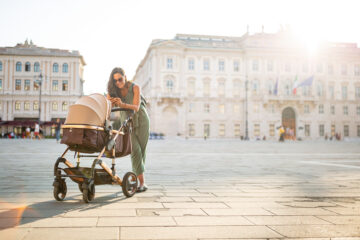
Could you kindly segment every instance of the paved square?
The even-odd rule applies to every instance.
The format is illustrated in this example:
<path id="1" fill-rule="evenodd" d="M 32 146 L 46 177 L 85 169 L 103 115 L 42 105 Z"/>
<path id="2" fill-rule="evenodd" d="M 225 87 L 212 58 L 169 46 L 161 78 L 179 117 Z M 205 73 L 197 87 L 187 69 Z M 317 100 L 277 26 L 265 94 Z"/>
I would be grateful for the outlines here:
<path id="1" fill-rule="evenodd" d="M 65 149 L 64 145 L 56 144 L 54 140 L 0 140 L 0 239 L 67 239 L 192 239 L 311 239 L 360 239 L 360 142 L 328 142 L 322 141 L 300 142 L 243 142 L 235 140 L 193 140 L 174 139 L 170 140 L 153 140 L 149 141 L 146 176 L 150 190 L 127 199 L 123 195 L 120 186 L 102 185 L 96 187 L 95 200 L 89 204 L 84 204 L 76 183 L 66 179 L 68 192 L 64 202 L 56 202 L 52 197 L 53 167 L 56 159 Z M 130 157 L 117 159 L 117 172 L 121 177 L 131 169 Z M 89 166 L 93 160 L 83 159 L 81 165 Z M 73 152 L 66 154 L 68 160 L 75 162 Z"/>

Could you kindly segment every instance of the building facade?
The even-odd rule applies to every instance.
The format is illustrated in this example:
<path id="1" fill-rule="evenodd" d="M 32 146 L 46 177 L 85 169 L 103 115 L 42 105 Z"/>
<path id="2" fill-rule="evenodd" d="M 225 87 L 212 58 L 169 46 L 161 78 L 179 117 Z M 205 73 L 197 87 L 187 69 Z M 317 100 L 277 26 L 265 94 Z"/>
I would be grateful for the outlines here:
<path id="1" fill-rule="evenodd" d="M 40 116 L 41 125 L 45 135 L 50 135 L 54 133 L 52 126 L 58 117 L 64 121 L 69 105 L 73 104 L 77 99 L 83 95 L 83 86 L 84 82 L 83 75 L 85 61 L 78 51 L 72 51 L 39 47 L 26 40 L 24 44 L 18 44 L 14 47 L 0 47 L 0 124 L 2 133 L 7 133 L 13 131 L 18 135 L 22 133 L 27 126 L 34 127 L 35 122 L 39 121 L 39 108 L 41 109 Z M 40 86 L 41 88 L 41 103 L 40 100 Z"/>
<path id="2" fill-rule="evenodd" d="M 271 34 L 262 32 L 251 35 L 247 33 L 240 37 L 232 37 L 177 34 L 174 39 L 164 40 L 153 40 L 144 58 L 138 66 L 134 80 L 141 86 L 143 94 L 148 101 L 151 124 L 151 131 L 163 133 L 168 136 L 179 136 L 199 138 L 243 138 L 247 136 L 251 139 L 278 139 L 278 129 L 282 125 L 297 138 L 306 139 L 316 139 L 334 136 L 338 134 L 346 138 L 360 138 L 360 49 L 354 43 L 322 43 L 315 53 L 309 53 L 306 47 L 297 40 L 290 31 L 282 31 Z"/>

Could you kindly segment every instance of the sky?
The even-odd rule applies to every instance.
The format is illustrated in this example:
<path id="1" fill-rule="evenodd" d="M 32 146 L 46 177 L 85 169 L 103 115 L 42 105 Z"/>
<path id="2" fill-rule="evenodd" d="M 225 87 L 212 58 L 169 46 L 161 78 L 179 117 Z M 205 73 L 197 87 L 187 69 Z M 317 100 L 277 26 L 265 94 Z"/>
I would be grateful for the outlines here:
<path id="1" fill-rule="evenodd" d="M 278 32 L 280 25 L 290 25 L 292 29 L 299 38 L 310 46 L 320 41 L 345 42 L 357 43 L 360 47 L 360 16 L 358 12 L 360 5 L 360 1 L 354 0 L 333 1 L 329 0 L 273 0 L 161 0 L 103 0 L 99 1 L 83 0 L 0 0 L 0 47 L 11 47 L 28 39 L 33 41 L 35 45 L 48 48 L 56 48 L 80 51 L 86 62 L 84 73 L 85 84 L 84 89 L 85 94 L 97 92 L 104 93 L 111 70 L 115 67 L 122 67 L 125 71 L 128 79 L 132 79 L 140 62 L 144 57 L 152 39 L 172 39 L 177 34 L 196 34 L 230 36 L 242 36 L 249 26 L 250 34 L 260 32 L 263 24 L 265 32 L 270 33 Z"/>

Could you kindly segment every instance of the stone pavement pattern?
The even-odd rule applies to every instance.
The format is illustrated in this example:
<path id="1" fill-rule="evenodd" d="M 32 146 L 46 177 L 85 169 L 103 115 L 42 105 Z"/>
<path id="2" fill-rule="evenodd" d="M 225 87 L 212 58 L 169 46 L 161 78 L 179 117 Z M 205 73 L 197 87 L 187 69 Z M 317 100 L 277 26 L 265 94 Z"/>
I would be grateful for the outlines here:
<path id="1" fill-rule="evenodd" d="M 232 140 L 173 140 L 153 140 L 149 142 L 146 177 L 150 188 L 147 192 L 138 194 L 128 199 L 123 196 L 120 186 L 101 185 L 97 186 L 95 200 L 89 204 L 84 204 L 76 184 L 67 179 L 68 192 L 64 202 L 56 202 L 52 197 L 53 167 L 56 159 L 65 149 L 64 145 L 56 144 L 54 140 L 0 140 L 0 239 L 37 239 L 174 239 L 360 239 L 360 142 L 288 142 L 284 143 L 270 142 L 244 142 Z M 131 169 L 129 157 L 117 159 L 117 172 L 121 177 Z M 73 153 L 68 153 L 65 157 L 74 163 Z M 81 165 L 90 165 L 91 160 L 83 160 Z"/>

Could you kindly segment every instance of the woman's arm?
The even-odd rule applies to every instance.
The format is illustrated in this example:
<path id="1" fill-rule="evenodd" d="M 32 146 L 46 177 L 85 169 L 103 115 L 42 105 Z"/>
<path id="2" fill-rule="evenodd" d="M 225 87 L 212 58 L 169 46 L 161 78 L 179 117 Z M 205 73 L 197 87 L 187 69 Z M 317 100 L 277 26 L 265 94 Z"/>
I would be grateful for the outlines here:
<path id="1" fill-rule="evenodd" d="M 131 109 L 135 111 L 136 112 L 139 110 L 141 101 L 140 92 L 140 88 L 138 85 L 134 84 L 133 89 L 134 96 L 133 99 L 133 103 L 131 104 L 123 103 L 120 98 L 111 98 L 109 99 L 112 103 L 121 108 Z"/>

